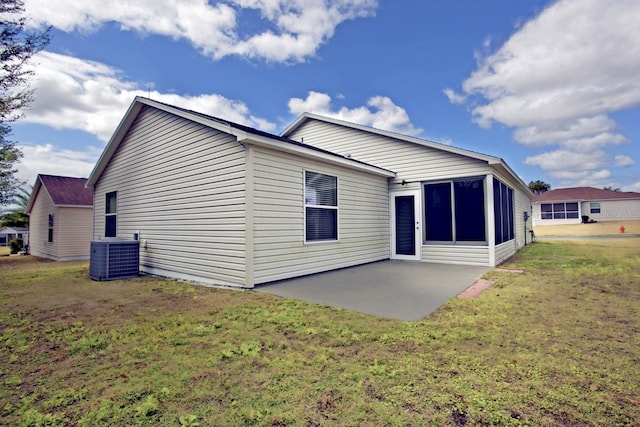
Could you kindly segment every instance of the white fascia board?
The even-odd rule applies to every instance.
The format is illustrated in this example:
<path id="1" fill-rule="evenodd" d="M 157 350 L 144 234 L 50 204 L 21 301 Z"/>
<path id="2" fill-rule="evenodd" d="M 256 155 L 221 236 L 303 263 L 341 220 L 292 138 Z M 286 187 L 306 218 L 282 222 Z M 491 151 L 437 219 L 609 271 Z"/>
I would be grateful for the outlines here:
<path id="1" fill-rule="evenodd" d="M 59 208 L 80 208 L 93 209 L 94 206 L 92 205 L 75 205 L 65 204 L 62 204 L 58 205 L 53 205 Z"/>
<path id="2" fill-rule="evenodd" d="M 342 126 L 358 130 L 408 142 L 447 152 L 453 153 L 480 160 L 486 161 L 490 163 L 502 161 L 502 159 L 492 156 L 431 141 L 390 131 L 385 130 L 350 122 L 311 113 L 303 113 L 290 125 L 281 132 L 280 135 L 286 137 L 307 120 L 312 119 Z"/>
<path id="3" fill-rule="evenodd" d="M 110 139 L 87 180 L 84 188 L 93 188 L 104 170 L 124 137 L 141 109 L 143 104 L 140 98 L 136 97 L 121 120 L 113 135 Z"/>
<path id="4" fill-rule="evenodd" d="M 39 173 L 34 184 L 33 189 L 28 202 L 25 210 L 28 215 L 31 211 L 35 202 L 36 197 L 42 185 L 41 179 Z"/>
<path id="5" fill-rule="evenodd" d="M 294 154 L 343 166 L 352 169 L 360 170 L 369 173 L 388 178 L 396 177 L 396 173 L 385 169 L 380 168 L 375 166 L 319 151 L 312 148 L 308 148 L 291 143 L 275 140 L 257 135 L 246 134 L 244 138 L 238 138 L 238 142 L 269 148 Z"/>

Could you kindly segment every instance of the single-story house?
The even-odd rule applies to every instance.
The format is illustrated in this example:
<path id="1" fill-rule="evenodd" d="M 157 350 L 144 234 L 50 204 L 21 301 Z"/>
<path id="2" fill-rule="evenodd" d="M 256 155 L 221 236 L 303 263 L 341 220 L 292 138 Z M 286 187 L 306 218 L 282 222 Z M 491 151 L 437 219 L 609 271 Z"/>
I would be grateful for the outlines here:
<path id="1" fill-rule="evenodd" d="M 0 246 L 9 246 L 9 241 L 16 238 L 25 240 L 28 236 L 29 228 L 23 227 L 4 227 L 0 229 Z"/>
<path id="2" fill-rule="evenodd" d="M 303 115 L 279 136 L 149 99 L 138 97 L 132 103 L 89 177 L 86 185 L 94 190 L 94 239 L 140 238 L 140 270 L 145 273 L 212 284 L 252 288 L 258 284 L 391 258 L 416 261 L 496 266 L 526 244 L 532 194 L 519 177 L 500 158 L 310 114 Z"/>
<path id="3" fill-rule="evenodd" d="M 40 174 L 36 179 L 27 207 L 27 212 L 30 218 L 30 234 L 29 251 L 32 255 L 59 261 L 80 260 L 89 258 L 90 248 L 93 232 L 93 191 L 86 187 L 87 178 L 66 177 Z"/>
<path id="4" fill-rule="evenodd" d="M 551 190 L 535 196 L 532 202 L 533 210 L 533 226 L 539 226 L 565 224 L 581 224 L 583 216 L 588 216 L 589 220 L 600 221 L 640 220 L 640 193 L 634 192 L 624 192 L 588 187 L 576 187 L 572 188 L 564 188 Z"/>

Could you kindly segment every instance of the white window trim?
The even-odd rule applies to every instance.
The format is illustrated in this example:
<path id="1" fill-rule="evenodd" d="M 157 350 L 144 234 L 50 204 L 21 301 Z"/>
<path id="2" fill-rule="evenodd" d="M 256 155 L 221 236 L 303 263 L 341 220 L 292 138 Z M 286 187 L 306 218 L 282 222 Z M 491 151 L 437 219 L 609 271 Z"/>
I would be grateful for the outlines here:
<path id="1" fill-rule="evenodd" d="M 118 229 L 117 223 L 118 207 L 118 191 L 110 191 L 105 193 L 105 202 L 107 202 L 106 198 L 109 194 L 113 193 L 115 194 L 116 202 L 116 207 L 115 212 L 108 213 L 106 212 L 108 207 L 109 206 L 105 206 L 105 223 L 104 236 L 107 237 L 117 237 Z M 107 218 L 112 216 L 116 217 L 116 225 L 115 232 L 116 230 L 115 236 L 106 236 L 107 232 L 106 221 L 107 223 Z"/>
<path id="2" fill-rule="evenodd" d="M 559 221 L 567 220 L 572 221 L 580 218 L 580 202 L 549 202 L 545 203 L 540 203 L 540 221 L 550 221 L 554 220 Z M 577 204 L 577 211 L 571 210 L 572 211 L 567 210 L 567 204 Z M 555 211 L 555 204 L 564 204 L 564 211 Z M 543 205 L 551 205 L 551 212 L 541 210 Z M 562 212 L 565 214 L 565 218 L 555 218 L 555 214 Z M 568 213 L 577 213 L 578 216 L 575 218 L 568 218 Z M 542 214 L 547 214 L 549 213 L 551 214 L 551 218 L 544 218 Z"/>
<path id="3" fill-rule="evenodd" d="M 461 177 L 421 182 L 421 197 L 422 199 L 421 220 L 423 224 L 421 235 L 423 246 L 433 245 L 438 246 L 452 245 L 453 246 L 474 246 L 487 247 L 489 242 L 488 237 L 489 230 L 487 220 L 487 177 L 482 175 L 480 176 L 475 175 L 467 177 Z M 465 180 L 483 180 L 483 187 L 485 210 L 485 241 L 477 241 L 457 240 L 456 231 L 455 198 L 454 182 Z M 452 241 L 427 240 L 426 235 L 427 230 L 426 211 L 426 203 L 425 190 L 426 186 L 434 184 L 442 184 L 445 183 L 450 184 L 451 204 L 452 232 Z"/>
<path id="4" fill-rule="evenodd" d="M 303 195 L 302 193 L 303 200 L 303 239 L 304 245 L 311 245 L 335 243 L 340 241 L 340 223 L 339 219 L 340 193 L 339 189 L 340 187 L 340 178 L 336 175 L 309 169 L 303 169 Z M 328 240 L 307 240 L 306 230 L 307 226 L 307 207 L 312 208 L 329 209 L 336 210 L 336 239 Z M 320 205 L 314 204 L 308 204 L 306 200 L 306 173 L 308 172 L 330 176 L 336 178 L 336 199 L 337 205 L 335 206 Z"/>

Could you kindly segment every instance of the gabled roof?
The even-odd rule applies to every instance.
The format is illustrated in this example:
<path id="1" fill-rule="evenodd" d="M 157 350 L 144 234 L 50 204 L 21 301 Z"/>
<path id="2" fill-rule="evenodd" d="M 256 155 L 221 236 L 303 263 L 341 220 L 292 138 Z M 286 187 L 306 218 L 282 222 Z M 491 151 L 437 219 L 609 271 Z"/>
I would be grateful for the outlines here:
<path id="1" fill-rule="evenodd" d="M 0 228 L 0 234 L 10 234 L 25 233 L 29 231 L 29 228 L 23 227 L 2 227 L 4 228 Z"/>
<path id="2" fill-rule="evenodd" d="M 490 165 L 499 166 L 509 174 L 521 185 L 522 189 L 532 195 L 529 188 L 522 180 L 506 163 L 502 158 L 484 154 L 431 141 L 390 131 L 379 129 L 342 120 L 310 113 L 304 113 L 291 124 L 281 132 L 281 136 L 287 137 L 306 122 L 311 120 L 315 120 L 349 128 L 398 140 L 434 149 L 459 155 L 487 162 Z"/>
<path id="3" fill-rule="evenodd" d="M 93 190 L 86 187 L 87 178 L 82 178 L 68 177 L 39 174 L 36 179 L 30 199 L 27 206 L 27 213 L 31 211 L 37 195 L 42 188 L 46 189 L 54 205 L 60 207 L 93 207 Z"/>
<path id="4" fill-rule="evenodd" d="M 572 188 L 564 188 L 551 190 L 535 196 L 532 202 L 535 203 L 557 201 L 591 201 L 608 200 L 631 199 L 640 199 L 640 193 L 632 192 L 621 192 L 590 187 L 574 187 Z"/>
<path id="5" fill-rule="evenodd" d="M 292 140 L 282 136 L 275 135 L 249 127 L 179 107 L 142 97 L 136 97 L 127 111 L 107 145 L 87 181 L 87 186 L 92 187 L 96 184 L 117 148 L 124 139 L 129 129 L 136 119 L 141 110 L 146 106 L 152 107 L 230 135 L 235 136 L 238 142 L 271 148 L 315 159 L 322 160 L 386 177 L 394 177 L 395 173 L 386 169 L 342 156 L 338 154 Z"/>

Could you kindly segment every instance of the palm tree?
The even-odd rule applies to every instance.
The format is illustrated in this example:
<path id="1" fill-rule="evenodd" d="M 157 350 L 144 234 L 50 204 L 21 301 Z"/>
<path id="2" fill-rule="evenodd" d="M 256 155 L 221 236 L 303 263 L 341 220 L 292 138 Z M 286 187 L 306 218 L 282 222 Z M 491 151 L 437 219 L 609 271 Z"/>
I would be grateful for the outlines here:
<path id="1" fill-rule="evenodd" d="M 604 190 L 612 191 L 617 192 L 621 192 L 621 189 L 619 188 L 614 188 L 611 186 L 606 186 L 608 187 L 603 187 Z"/>
<path id="2" fill-rule="evenodd" d="M 31 186 L 29 191 L 24 188 L 19 188 L 11 201 L 10 205 L 14 205 L 14 208 L 3 212 L 0 218 L 0 227 L 28 227 L 29 221 L 29 217 L 26 212 L 31 193 L 33 187 Z"/>
<path id="3" fill-rule="evenodd" d="M 530 190 L 536 195 L 538 195 L 550 190 L 551 189 L 551 185 L 540 180 L 535 180 L 537 181 L 531 181 L 528 185 Z"/>

